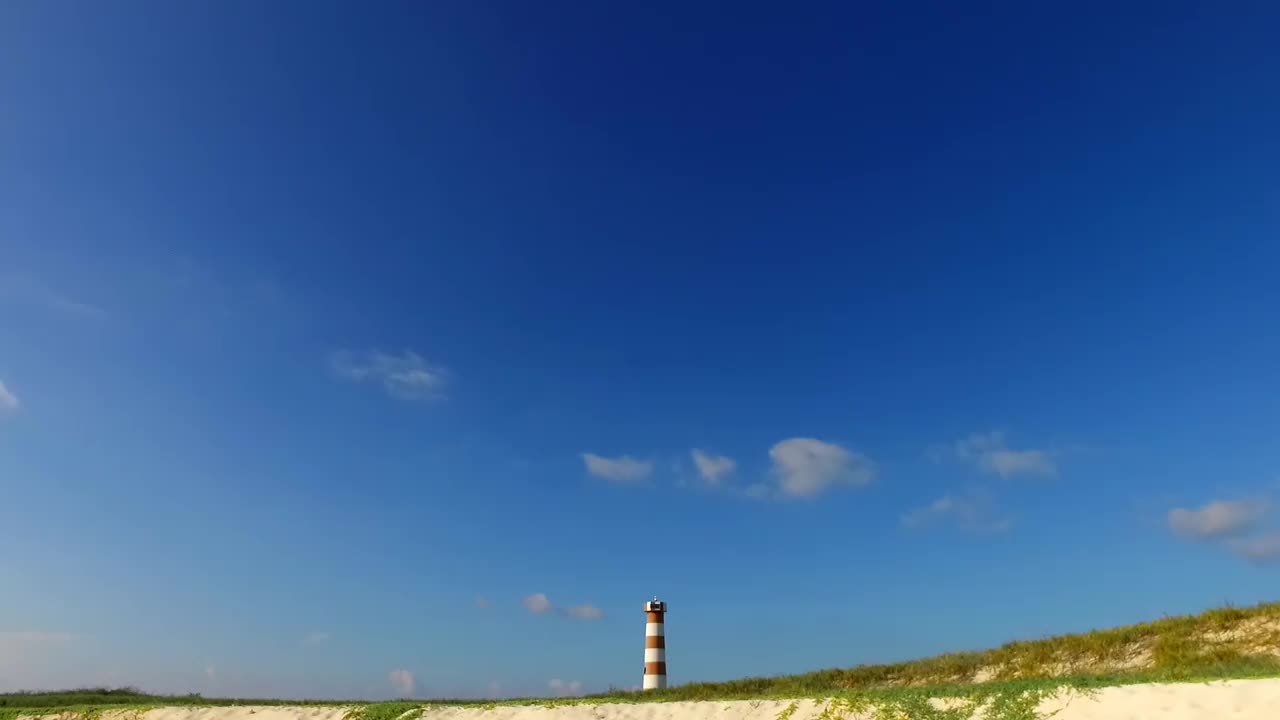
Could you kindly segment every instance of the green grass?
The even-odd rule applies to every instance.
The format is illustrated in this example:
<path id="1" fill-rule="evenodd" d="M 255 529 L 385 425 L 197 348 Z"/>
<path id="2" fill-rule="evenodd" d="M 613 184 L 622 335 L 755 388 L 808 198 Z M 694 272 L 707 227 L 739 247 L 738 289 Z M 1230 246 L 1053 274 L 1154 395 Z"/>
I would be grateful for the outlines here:
<path id="1" fill-rule="evenodd" d="M 90 688 L 75 690 L 47 692 L 23 692 L 0 694 L 0 707 L 56 707 L 83 704 L 112 705 L 123 704 L 136 704 L 151 701 L 162 697 L 147 694 L 135 688 L 128 687 L 115 689 L 101 688 Z"/>
<path id="2" fill-rule="evenodd" d="M 206 698 L 199 694 L 175 695 L 154 695 L 131 687 L 121 688 L 89 688 L 45 692 L 33 691 L 0 694 L 0 720 L 13 720 L 17 717 L 39 715 L 57 715 L 67 720 L 96 720 L 103 711 L 122 710 L 134 711 L 140 716 L 142 712 L 158 707 L 177 706 L 223 706 L 246 705 L 307 706 L 323 705 L 334 706 L 357 705 L 361 706 L 390 705 L 395 703 L 370 703 L 362 701 L 300 700 L 226 698 Z M 365 720 L 390 720 L 377 713 L 372 713 L 361 717 Z"/>
<path id="3" fill-rule="evenodd" d="M 819 720 L 844 720 L 855 711 L 874 712 L 875 720 L 968 720 L 982 707 L 987 720 L 1033 720 L 1035 705 L 1056 692 L 1090 693 L 1098 688 L 1145 682 L 1190 682 L 1240 678 L 1280 677 L 1280 602 L 1245 608 L 1218 608 L 1195 615 L 1169 617 L 1147 623 L 1029 641 L 1012 642 L 992 650 L 948 654 L 908 662 L 713 683 L 692 683 L 652 692 L 614 691 L 584 698 L 545 700 L 396 702 L 263 700 L 150 695 L 133 688 L 0 694 L 0 720 L 15 720 L 18 716 L 58 714 L 66 720 L 93 720 L 106 709 L 143 710 L 159 706 L 279 705 L 349 706 L 345 720 L 395 720 L 412 711 L 442 705 L 475 705 L 482 709 L 504 704 L 540 704 L 550 707 L 581 703 L 754 700 L 765 699 L 821 699 L 827 703 Z M 929 701 L 948 697 L 955 706 L 941 710 Z M 798 706 L 792 702 L 775 720 L 788 720 Z"/>
<path id="4" fill-rule="evenodd" d="M 120 688 L 89 688 L 55 691 L 26 691 L 10 693 L 0 693 L 0 708 L 58 708 L 78 706 L 90 706 L 108 708 L 118 706 L 188 706 L 275 705 L 348 705 L 351 701 L 313 700 L 302 701 L 294 700 L 223 698 L 206 698 L 199 694 L 175 695 L 159 695 L 147 693 L 132 687 Z"/>
<path id="5" fill-rule="evenodd" d="M 577 702 L 698 701 L 755 700 L 765 699 L 793 700 L 780 711 L 774 720 L 788 720 L 798 709 L 798 699 L 815 700 L 825 705 L 817 720 L 850 720 L 855 712 L 867 713 L 875 720 L 975 720 L 1049 720 L 1035 712 L 1042 701 L 1055 696 L 1088 697 L 1105 688 L 1143 683 L 1202 682 L 1230 679 L 1280 678 L 1280 665 L 1273 656 L 1243 658 L 1230 662 L 1203 667 L 1193 672 L 1185 669 L 1098 675 L 1029 678 L 978 683 L 935 684 L 918 686 L 888 686 L 853 688 L 812 688 L 804 693 L 790 689 L 767 695 L 756 694 L 728 695 L 702 687 L 692 693 L 689 685 L 642 694 L 622 693 L 583 699 Z M 933 702 L 940 700 L 950 703 L 940 707 Z"/>
<path id="6" fill-rule="evenodd" d="M 390 702 L 374 703 L 354 706 L 346 715 L 344 720 L 396 720 L 411 711 L 424 709 L 424 704 L 420 702 L 405 702 Z"/>
<path id="7" fill-rule="evenodd" d="M 646 694 L 646 698 L 691 700 L 762 697 L 812 697 L 846 690 L 967 684 L 1044 678 L 1140 676 L 1168 680 L 1209 674 L 1215 676 L 1224 668 L 1265 668 L 1272 674 L 1280 674 L 1280 603 L 1269 603 L 1247 608 L 1225 607 L 1194 615 L 1168 617 L 1152 622 L 1029 641 L 1012 642 L 987 651 L 954 653 L 900 663 L 827 670 L 788 676 L 751 678 L 719 683 L 692 683 Z"/>

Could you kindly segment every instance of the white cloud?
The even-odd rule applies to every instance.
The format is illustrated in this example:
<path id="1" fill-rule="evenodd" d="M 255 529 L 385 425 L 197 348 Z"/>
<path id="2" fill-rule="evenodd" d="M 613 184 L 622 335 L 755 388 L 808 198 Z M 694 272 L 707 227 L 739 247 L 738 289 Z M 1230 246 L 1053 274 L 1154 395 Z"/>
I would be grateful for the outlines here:
<path id="1" fill-rule="evenodd" d="M 589 604 L 583 604 L 566 608 L 562 611 L 566 616 L 583 620 L 597 620 L 604 617 L 604 613 L 601 609 Z"/>
<path id="2" fill-rule="evenodd" d="M 974 463 L 984 473 L 995 474 L 1005 478 L 1021 475 L 1051 476 L 1056 474 L 1057 468 L 1052 454 L 1043 450 L 1033 449 L 1015 450 L 1007 447 L 1005 433 L 1001 431 L 994 431 L 987 433 L 975 433 L 955 443 L 954 454 L 960 460 Z M 942 456 L 935 448 L 930 454 L 936 459 Z"/>
<path id="3" fill-rule="evenodd" d="M 579 695 L 582 691 L 582 686 L 581 682 L 576 680 L 568 681 L 563 681 L 557 678 L 549 681 L 548 685 L 551 690 L 558 695 L 565 696 Z"/>
<path id="4" fill-rule="evenodd" d="M 556 607 L 544 593 L 535 593 L 522 598 L 521 603 L 531 614 L 542 614 L 555 613 L 565 617 L 581 620 L 597 620 L 603 618 L 605 614 L 601 609 L 589 604 L 583 604 L 566 607 Z"/>
<path id="5" fill-rule="evenodd" d="M 402 669 L 398 669 L 390 672 L 388 678 L 390 684 L 396 692 L 399 697 L 408 698 L 414 695 L 416 680 L 414 676 L 410 671 Z"/>
<path id="6" fill-rule="evenodd" d="M 16 412 L 20 407 L 20 402 L 17 396 L 7 389 L 3 382 L 0 380 L 0 415 Z"/>
<path id="7" fill-rule="evenodd" d="M 521 604 L 530 612 L 536 614 L 543 614 L 551 611 L 553 607 L 547 596 L 542 593 L 537 593 L 526 596 L 522 599 Z"/>
<path id="8" fill-rule="evenodd" d="M 1009 477 L 1017 475 L 1035 475 L 1050 476 L 1056 474 L 1056 467 L 1052 458 L 1042 450 L 1023 450 L 1019 451 L 1004 449 L 990 451 L 984 454 L 981 460 L 982 467 L 986 470 L 1004 477 Z"/>
<path id="9" fill-rule="evenodd" d="M 781 493 L 796 497 L 813 497 L 836 485 L 859 487 L 869 484 L 875 477 L 875 466 L 869 459 L 860 454 L 836 445 L 809 438 L 791 438 L 778 443 L 771 448 L 769 453 L 773 463 L 773 471 Z"/>
<path id="10" fill-rule="evenodd" d="M 919 529 L 939 524 L 951 524 L 961 530 L 972 532 L 999 532 L 1009 529 L 1012 523 L 1010 519 L 996 514 L 988 497 L 979 494 L 961 495 L 947 494 L 924 506 L 903 514 L 900 519 L 903 526 L 910 529 Z"/>
<path id="11" fill-rule="evenodd" d="M 993 431 L 988 433 L 974 433 L 963 439 L 955 442 L 954 446 L 955 454 L 962 459 L 972 459 L 980 457 L 983 453 L 995 449 L 1003 448 L 1005 444 L 1005 433 L 1001 431 Z"/>
<path id="12" fill-rule="evenodd" d="M 732 458 L 725 456 L 716 456 L 695 448 L 691 452 L 692 459 L 702 479 L 711 484 L 718 484 L 721 479 L 734 471 L 736 463 Z"/>
<path id="13" fill-rule="evenodd" d="M 210 680 L 215 680 L 217 676 L 217 671 L 216 666 L 209 664 L 205 666 L 205 673 L 206 677 Z"/>
<path id="14" fill-rule="evenodd" d="M 449 373 L 445 368 L 429 364 L 418 354 L 408 350 L 399 355 L 380 352 L 357 353 L 340 351 L 332 354 L 330 360 L 331 368 L 337 376 L 357 383 L 372 382 L 380 384 L 390 396 L 407 400 L 423 400 L 441 396 Z"/>
<path id="15" fill-rule="evenodd" d="M 305 639 L 306 643 L 310 645 L 321 645 L 326 643 L 332 638 L 328 632 L 316 631 L 308 634 Z"/>
<path id="16" fill-rule="evenodd" d="M 1215 501 L 1195 510 L 1179 508 L 1171 510 L 1168 514 L 1168 523 L 1171 530 L 1177 534 L 1188 538 L 1204 540 L 1235 535 L 1248 529 L 1256 523 L 1267 510 L 1266 503 L 1259 501 Z"/>
<path id="17" fill-rule="evenodd" d="M 1280 561 L 1280 532 L 1271 532 L 1260 536 L 1246 539 L 1233 540 L 1230 545 L 1233 552 L 1242 557 L 1255 563 L 1261 564 L 1274 563 Z"/>
<path id="18" fill-rule="evenodd" d="M 589 474 L 617 483 L 623 484 L 638 483 L 648 478 L 654 468 L 651 462 L 637 460 L 627 455 L 616 458 L 610 458 L 590 453 L 583 453 L 581 457 Z"/>

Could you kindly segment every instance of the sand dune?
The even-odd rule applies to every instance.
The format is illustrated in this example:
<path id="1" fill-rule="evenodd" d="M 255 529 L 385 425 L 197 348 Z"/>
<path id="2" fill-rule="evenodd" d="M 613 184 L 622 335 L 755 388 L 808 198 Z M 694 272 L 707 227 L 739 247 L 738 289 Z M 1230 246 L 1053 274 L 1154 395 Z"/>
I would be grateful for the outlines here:
<path id="1" fill-rule="evenodd" d="M 1136 685 L 1103 689 L 1088 697 L 1059 697 L 1041 704 L 1041 716 L 1060 709 L 1060 714 L 1053 715 L 1053 720 L 1144 720 L 1148 718 L 1168 718 L 1172 720 L 1261 720 L 1280 717 L 1280 679 L 1223 681 L 1203 684 L 1164 684 Z"/>
<path id="2" fill-rule="evenodd" d="M 1084 694 L 1066 691 L 1039 704 L 1039 717 L 1060 720 L 1274 720 L 1280 716 L 1280 678 L 1177 684 L 1146 684 L 1107 688 Z M 817 720 L 828 707 L 829 701 L 813 700 L 789 701 L 763 700 L 755 701 L 735 701 L 572 704 L 548 706 L 539 705 L 482 707 L 476 706 L 433 706 L 425 711 L 423 720 L 780 720 Z M 348 709 L 340 707 L 272 706 L 243 706 L 235 707 L 169 707 L 144 711 L 116 711 L 103 714 L 104 720 L 343 720 Z M 825 716 L 852 720 L 875 720 L 874 712 L 847 710 Z M 977 720 L 984 716 L 981 707 L 972 716 Z"/>

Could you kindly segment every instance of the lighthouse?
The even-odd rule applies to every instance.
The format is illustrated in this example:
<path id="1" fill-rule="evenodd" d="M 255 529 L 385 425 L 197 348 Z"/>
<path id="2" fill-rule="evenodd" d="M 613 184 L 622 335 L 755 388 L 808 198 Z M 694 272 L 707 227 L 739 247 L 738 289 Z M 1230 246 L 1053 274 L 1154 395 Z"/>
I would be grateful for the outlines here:
<path id="1" fill-rule="evenodd" d="M 656 597 L 645 604 L 646 618 L 645 659 L 643 690 L 663 689 L 667 686 L 664 619 L 666 608 L 666 604 Z"/>

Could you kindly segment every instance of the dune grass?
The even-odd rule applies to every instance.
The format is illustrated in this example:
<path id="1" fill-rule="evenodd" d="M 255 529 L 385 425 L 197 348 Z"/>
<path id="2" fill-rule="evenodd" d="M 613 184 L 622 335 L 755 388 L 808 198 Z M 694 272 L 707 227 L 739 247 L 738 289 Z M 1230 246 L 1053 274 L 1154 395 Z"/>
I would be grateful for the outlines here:
<path id="1" fill-rule="evenodd" d="M 26 691 L 0 694 L 0 708 L 55 708 L 86 706 L 100 707 L 106 709 L 118 706 L 148 706 L 146 707 L 201 705 L 216 706 L 251 705 L 345 705 L 351 702 L 326 700 L 308 701 L 269 699 L 207 698 L 199 694 L 175 695 L 159 695 L 147 693 L 136 688 L 126 687 L 122 688 L 88 688 L 53 691 Z"/>
<path id="2" fill-rule="evenodd" d="M 103 687 L 56 691 L 28 691 L 0 694 L 0 707 L 55 707 L 92 704 L 109 705 L 121 705 L 145 703 L 158 699 L 168 699 L 163 696 L 150 695 L 136 688 L 128 687 L 114 689 Z"/>
<path id="3" fill-rule="evenodd" d="M 714 683 L 691 683 L 644 694 L 645 698 L 686 700 L 765 697 L 808 697 L 859 689 L 980 684 L 1003 681 L 1081 677 L 1144 677 L 1158 682 L 1205 676 L 1217 678 L 1234 671 L 1280 676 L 1280 602 L 1245 608 L 1229 607 L 1217 608 L 1195 615 L 1168 617 L 1151 622 L 1037 640 L 1012 642 L 986 651 L 953 653 L 894 664 L 870 665 L 776 677 L 761 677 Z"/>
<path id="4" fill-rule="evenodd" d="M 352 701 L 224 698 L 207 698 L 199 694 L 175 695 L 162 695 L 150 694 L 133 687 L 115 688 L 100 687 L 53 691 L 28 691 L 0 694 L 0 720 L 13 720 L 19 717 L 56 714 L 70 720 L 94 720 L 105 711 L 114 710 L 143 711 L 157 707 L 180 706 L 216 706 L 261 705 L 293 706 L 300 705 L 325 705 L 338 706 L 353 705 Z M 372 704 L 359 700 L 360 706 Z M 382 720 L 375 716 L 368 720 Z"/>
<path id="5" fill-rule="evenodd" d="M 1228 607 L 1134 625 L 1028 641 L 1015 641 L 987 651 L 953 653 L 901 663 L 826 670 L 789 676 L 751 678 L 726 682 L 689 683 L 654 692 L 616 691 L 581 698 L 545 700 L 393 702 L 273 700 L 152 695 L 130 688 L 0 694 L 0 720 L 55 713 L 69 720 L 93 720 L 107 709 L 144 709 L 161 706 L 306 705 L 348 706 L 347 720 L 395 720 L 410 711 L 444 705 L 542 704 L 550 707 L 573 703 L 647 702 L 821 698 L 828 703 L 820 720 L 841 720 L 855 710 L 877 709 L 877 720 L 966 720 L 981 706 L 988 720 L 1033 720 L 1035 706 L 1044 696 L 1063 691 L 1088 693 L 1098 688 L 1137 683 L 1280 677 L 1280 602 L 1245 608 Z M 929 701 L 948 697 L 953 703 L 941 710 Z"/>

